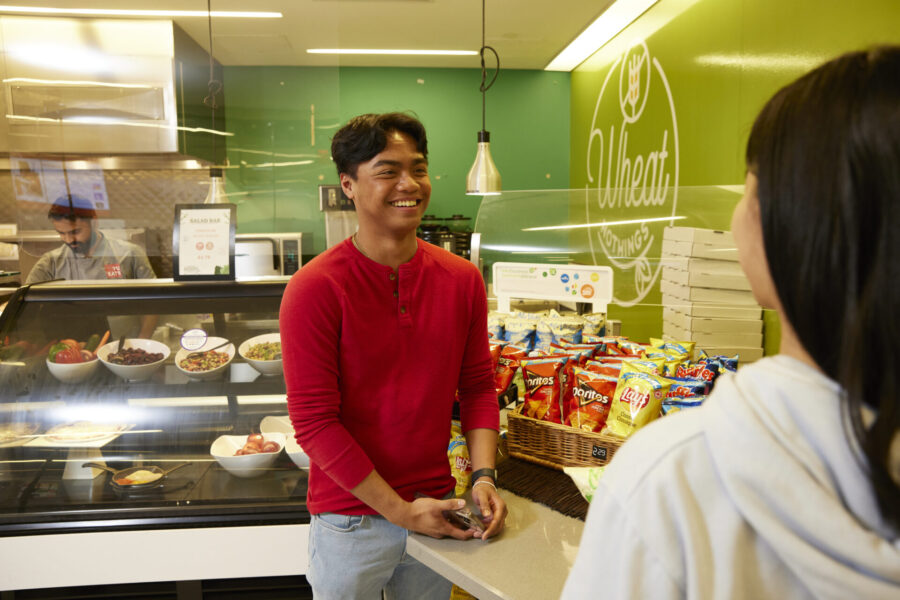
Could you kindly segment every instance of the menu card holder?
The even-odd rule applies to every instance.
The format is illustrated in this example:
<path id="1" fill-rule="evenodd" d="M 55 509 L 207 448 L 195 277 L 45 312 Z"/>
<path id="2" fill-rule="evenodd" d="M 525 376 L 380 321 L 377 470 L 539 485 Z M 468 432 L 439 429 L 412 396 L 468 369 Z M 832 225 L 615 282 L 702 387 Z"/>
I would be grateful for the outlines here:
<path id="1" fill-rule="evenodd" d="M 175 281 L 210 281 L 235 279 L 235 255 L 236 205 L 226 204 L 180 204 L 175 206 L 175 216 L 173 230 L 173 276 Z"/>

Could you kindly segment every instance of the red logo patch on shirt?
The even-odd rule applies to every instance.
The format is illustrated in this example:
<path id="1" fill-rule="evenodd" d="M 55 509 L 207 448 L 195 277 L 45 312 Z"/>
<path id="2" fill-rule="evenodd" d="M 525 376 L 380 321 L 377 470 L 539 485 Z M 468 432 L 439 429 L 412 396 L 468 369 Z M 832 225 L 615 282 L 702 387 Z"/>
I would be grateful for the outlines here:
<path id="1" fill-rule="evenodd" d="M 119 263 L 113 263 L 107 264 L 105 266 L 106 275 L 108 279 L 118 279 L 122 278 L 122 272 L 121 267 Z"/>

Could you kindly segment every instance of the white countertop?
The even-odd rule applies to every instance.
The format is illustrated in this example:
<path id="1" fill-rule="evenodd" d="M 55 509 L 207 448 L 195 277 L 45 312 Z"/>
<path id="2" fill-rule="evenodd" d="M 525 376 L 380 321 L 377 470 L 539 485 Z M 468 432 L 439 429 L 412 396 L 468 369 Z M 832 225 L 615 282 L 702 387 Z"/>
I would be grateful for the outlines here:
<path id="1" fill-rule="evenodd" d="M 450 538 L 436 539 L 418 534 L 411 534 L 407 546 L 409 554 L 442 575 L 480 600 L 525 600 L 558 598 L 575 559 L 584 525 L 583 521 L 565 516 L 547 507 L 506 491 L 500 490 L 509 510 L 504 531 L 496 538 L 483 542 L 477 539 L 462 541 Z"/>

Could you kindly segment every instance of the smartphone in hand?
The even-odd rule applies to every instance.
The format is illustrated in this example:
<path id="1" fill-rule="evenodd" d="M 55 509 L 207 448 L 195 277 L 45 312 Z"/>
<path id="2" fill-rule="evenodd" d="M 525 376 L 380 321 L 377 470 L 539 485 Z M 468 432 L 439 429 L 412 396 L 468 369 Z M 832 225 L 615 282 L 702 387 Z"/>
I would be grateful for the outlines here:
<path id="1" fill-rule="evenodd" d="M 447 510 L 443 511 L 443 515 L 450 523 L 463 530 L 474 529 L 480 532 L 484 532 L 485 528 L 481 520 L 467 507 L 455 510 Z"/>

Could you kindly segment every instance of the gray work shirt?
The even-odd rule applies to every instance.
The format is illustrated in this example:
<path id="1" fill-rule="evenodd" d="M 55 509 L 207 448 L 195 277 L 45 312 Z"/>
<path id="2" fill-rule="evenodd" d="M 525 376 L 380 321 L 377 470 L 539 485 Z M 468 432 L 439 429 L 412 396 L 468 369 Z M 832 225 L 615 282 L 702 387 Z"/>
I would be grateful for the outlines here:
<path id="1" fill-rule="evenodd" d="M 103 234 L 90 256 L 77 255 L 68 245 L 63 244 L 58 248 L 44 254 L 29 272 L 25 283 L 28 284 L 56 279 L 77 280 L 157 278 L 146 255 L 140 247 L 130 242 L 111 238 Z"/>

